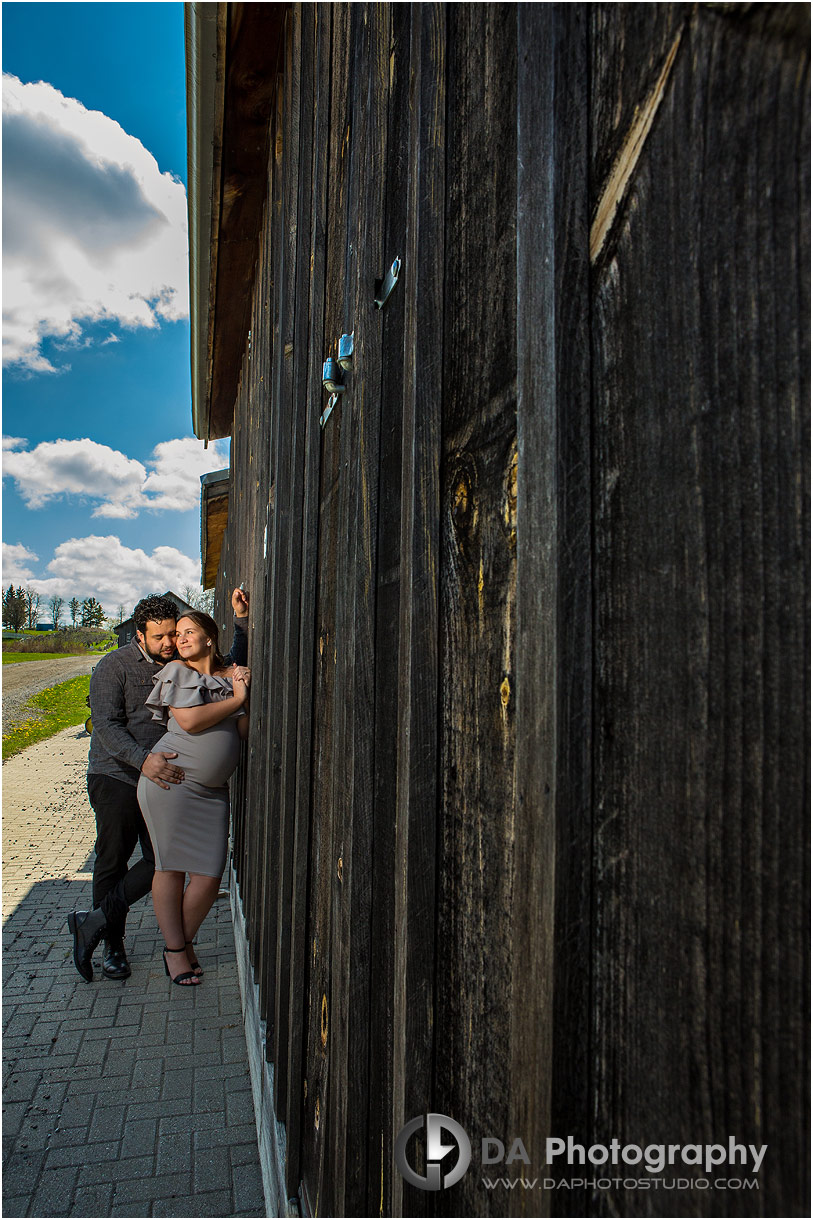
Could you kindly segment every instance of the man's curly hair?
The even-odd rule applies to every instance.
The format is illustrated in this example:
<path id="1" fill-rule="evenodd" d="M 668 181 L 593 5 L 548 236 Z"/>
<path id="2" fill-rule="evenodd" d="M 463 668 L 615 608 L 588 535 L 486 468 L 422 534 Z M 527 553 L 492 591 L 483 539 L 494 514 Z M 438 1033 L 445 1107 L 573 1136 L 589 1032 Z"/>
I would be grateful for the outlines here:
<path id="1" fill-rule="evenodd" d="M 160 622 L 169 619 L 176 620 L 178 615 L 178 609 L 175 603 L 169 598 L 158 595 L 150 595 L 137 603 L 134 609 L 133 614 L 135 625 L 137 631 L 144 632 L 148 621 Z"/>

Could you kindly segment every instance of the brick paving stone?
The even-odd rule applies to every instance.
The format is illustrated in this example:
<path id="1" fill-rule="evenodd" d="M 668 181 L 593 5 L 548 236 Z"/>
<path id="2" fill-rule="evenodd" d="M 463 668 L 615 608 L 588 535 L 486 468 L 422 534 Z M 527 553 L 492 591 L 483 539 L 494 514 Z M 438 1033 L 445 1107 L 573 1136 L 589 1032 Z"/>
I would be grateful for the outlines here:
<path id="1" fill-rule="evenodd" d="M 257 1133 L 253 1123 L 248 1123 L 239 1126 L 227 1129 L 222 1126 L 215 1126 L 208 1130 L 198 1130 L 193 1134 L 196 1149 L 202 1149 L 222 1144 L 233 1146 L 242 1143 L 250 1147 L 250 1136 L 252 1132 Z"/>
<path id="2" fill-rule="evenodd" d="M 28 1209 L 30 1202 L 30 1196 L 26 1195 L 16 1198 L 4 1196 L 3 1203 L 3 1216 L 11 1218 L 14 1217 L 24 1217 L 28 1215 Z"/>
<path id="3" fill-rule="evenodd" d="M 198 1193 L 185 1199 L 162 1200 L 155 1203 L 151 1215 L 158 1217 L 173 1217 L 177 1216 L 202 1217 L 210 1216 L 214 1217 L 231 1216 L 238 1213 L 226 1209 L 234 1207 L 230 1191 L 220 1190 L 204 1193 Z M 264 1211 L 256 1214 L 264 1215 Z"/>
<path id="4" fill-rule="evenodd" d="M 262 1183 L 260 1165 L 255 1163 L 234 1167 L 232 1172 L 235 1207 L 239 1210 L 250 1207 L 256 1202 L 258 1189 L 262 1193 Z"/>
<path id="5" fill-rule="evenodd" d="M 227 1125 L 250 1122 L 254 1115 L 253 1099 L 250 1089 L 242 1093 L 232 1093 L 228 1095 L 226 1105 Z"/>
<path id="6" fill-rule="evenodd" d="M 54 1170 L 45 1170 L 41 1176 L 32 1200 L 31 1214 L 38 1217 L 55 1216 L 65 1216 L 67 1208 L 71 1205 L 78 1172 L 76 1167 Z"/>
<path id="7" fill-rule="evenodd" d="M 99 1104 L 95 1107 L 88 1135 L 88 1142 L 93 1142 L 112 1139 L 121 1140 L 124 1132 L 126 1112 L 126 1106 L 122 1103 L 112 1105 Z M 94 1147 L 94 1152 L 98 1151 Z"/>
<path id="8" fill-rule="evenodd" d="M 153 1173 L 154 1157 L 124 1157 L 120 1155 L 118 1159 L 111 1161 L 91 1161 L 82 1168 L 79 1175 L 79 1186 L 107 1183 L 114 1184 L 118 1181 L 133 1180 L 147 1178 Z"/>
<path id="9" fill-rule="evenodd" d="M 120 1180 L 116 1182 L 114 1197 L 115 1206 L 127 1202 L 136 1202 L 142 1200 L 155 1201 L 159 1199 L 186 1197 L 190 1194 L 191 1173 L 188 1169 L 182 1172 L 160 1175 L 155 1175 L 145 1179 Z"/>
<path id="10" fill-rule="evenodd" d="M 196 1157 L 193 1178 L 193 1187 L 195 1193 L 221 1189 L 231 1181 L 231 1163 L 229 1159 L 227 1149 L 221 1146 L 211 1148 Z"/>
<path id="11" fill-rule="evenodd" d="M 126 943 L 134 974 L 122 983 L 101 977 L 101 949 L 94 954 L 95 981 L 88 986 L 75 972 L 66 921 L 70 910 L 90 908 L 95 826 L 84 788 L 88 739 L 81 729 L 69 729 L 4 764 L 4 885 L 3 890 L 4 1000 L 4 1216 L 220 1216 L 265 1215 L 228 900 L 217 900 L 196 944 L 206 981 L 192 994 L 171 986 L 162 969 L 160 937 L 149 898 L 131 910 Z"/>
<path id="12" fill-rule="evenodd" d="M 157 1119 L 153 1117 L 139 1121 L 128 1121 L 124 1133 L 120 1156 L 124 1157 L 141 1156 L 153 1156 L 155 1151 L 157 1132 Z"/>
<path id="13" fill-rule="evenodd" d="M 189 1100 L 192 1096 L 197 1080 L 197 1075 L 192 1066 L 175 1070 L 166 1070 L 163 1075 L 162 1092 L 162 1099 L 181 1098 Z"/>
<path id="14" fill-rule="evenodd" d="M 187 1165 L 192 1163 L 191 1143 L 191 1135 L 188 1131 L 174 1134 L 164 1134 L 158 1144 L 156 1160 L 156 1173 L 165 1174 L 176 1170 L 180 1165 Z M 218 1185 L 223 1185 L 221 1181 Z"/>
<path id="15" fill-rule="evenodd" d="M 16 1134 L 19 1130 L 27 1111 L 27 1103 L 23 1101 L 15 1103 L 4 1103 L 2 1110 L 2 1118 L 3 1132 L 4 1136 L 12 1135 Z"/>
<path id="16" fill-rule="evenodd" d="M 90 1157 L 97 1158 L 112 1159 L 118 1157 L 120 1141 L 114 1140 L 94 1144 L 90 1147 L 83 1145 L 70 1145 L 50 1149 L 47 1154 L 45 1165 L 46 1169 L 52 1169 L 70 1166 L 84 1166 Z"/>
<path id="17" fill-rule="evenodd" d="M 87 1217 L 104 1217 L 108 1215 L 113 1192 L 113 1185 L 109 1183 L 100 1183 L 92 1186 L 81 1186 L 76 1189 L 74 1197 L 75 1214 Z"/>

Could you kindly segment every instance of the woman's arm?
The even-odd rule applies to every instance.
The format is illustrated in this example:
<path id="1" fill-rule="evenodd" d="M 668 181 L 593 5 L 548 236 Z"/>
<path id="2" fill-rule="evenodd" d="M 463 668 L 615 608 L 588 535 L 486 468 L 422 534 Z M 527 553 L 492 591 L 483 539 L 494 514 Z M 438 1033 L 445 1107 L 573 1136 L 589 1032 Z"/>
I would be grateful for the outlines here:
<path id="1" fill-rule="evenodd" d="M 225 699 L 200 706 L 181 708 L 172 708 L 172 713 L 180 727 L 191 734 L 196 734 L 219 723 L 241 708 L 247 702 L 248 690 L 245 681 L 235 677 L 234 682 L 235 694 Z M 238 721 L 238 733 L 240 730 L 240 724 L 246 717 L 241 717 Z"/>

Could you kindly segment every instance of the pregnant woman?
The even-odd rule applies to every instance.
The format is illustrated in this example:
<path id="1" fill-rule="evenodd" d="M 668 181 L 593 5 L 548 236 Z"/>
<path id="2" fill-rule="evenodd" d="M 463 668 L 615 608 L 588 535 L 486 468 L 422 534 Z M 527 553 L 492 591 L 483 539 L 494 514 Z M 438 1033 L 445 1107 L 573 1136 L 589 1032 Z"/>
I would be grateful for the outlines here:
<path id="1" fill-rule="evenodd" d="M 176 985 L 197 986 L 203 973 L 191 947 L 197 932 L 217 895 L 226 859 L 229 818 L 229 795 L 226 783 L 238 764 L 241 740 L 247 736 L 248 718 L 246 712 L 250 671 L 242 667 L 225 668 L 218 649 L 218 628 L 210 616 L 197 610 L 178 618 L 176 647 L 181 660 L 168 663 L 154 676 L 155 688 L 146 701 L 156 720 L 162 720 L 168 730 L 153 749 L 178 753 L 174 763 L 184 771 L 184 782 L 163 788 L 142 776 L 138 786 L 138 798 L 156 855 L 152 893 L 155 913 L 165 941 L 164 960 L 166 972 Z"/>

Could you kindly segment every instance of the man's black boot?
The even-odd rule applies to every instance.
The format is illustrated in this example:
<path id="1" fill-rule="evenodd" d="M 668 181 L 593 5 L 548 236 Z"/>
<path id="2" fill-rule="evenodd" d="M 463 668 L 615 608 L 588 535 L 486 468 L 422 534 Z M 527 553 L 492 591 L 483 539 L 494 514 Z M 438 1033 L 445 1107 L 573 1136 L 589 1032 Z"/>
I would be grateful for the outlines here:
<path id="1" fill-rule="evenodd" d="M 124 948 L 123 937 L 109 934 L 106 939 L 105 952 L 103 962 L 103 973 L 105 977 L 116 980 L 122 980 L 131 976 L 131 969 Z"/>
<path id="2" fill-rule="evenodd" d="M 99 942 L 105 930 L 105 917 L 100 908 L 88 913 L 80 911 L 72 912 L 68 917 L 68 926 L 73 938 L 73 959 L 77 970 L 84 980 L 90 983 L 93 979 L 92 954 Z"/>

